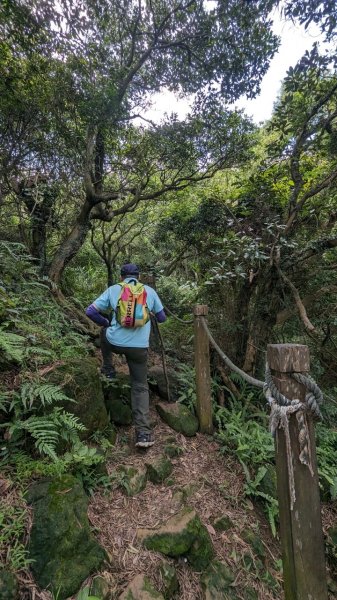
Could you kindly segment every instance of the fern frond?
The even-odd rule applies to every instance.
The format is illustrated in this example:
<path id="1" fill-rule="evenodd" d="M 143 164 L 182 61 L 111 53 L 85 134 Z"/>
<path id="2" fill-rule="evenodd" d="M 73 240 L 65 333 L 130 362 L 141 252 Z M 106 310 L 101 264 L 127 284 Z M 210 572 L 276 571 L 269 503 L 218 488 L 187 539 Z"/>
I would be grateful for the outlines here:
<path id="1" fill-rule="evenodd" d="M 35 443 L 36 448 L 39 450 L 40 454 L 44 454 L 48 456 L 55 461 L 59 460 L 58 459 L 56 452 L 53 445 L 47 440 L 48 441 L 46 441 L 42 439 L 37 439 Z"/>
<path id="2" fill-rule="evenodd" d="M 53 352 L 44 348 L 37 346 L 31 346 L 33 347 L 26 348 L 25 355 L 28 356 L 32 355 L 43 356 L 53 357 Z"/>
<path id="3" fill-rule="evenodd" d="M 9 408 L 11 393 L 2 389 L 0 391 L 0 411 L 7 413 L 9 409 Z"/>
<path id="4" fill-rule="evenodd" d="M 24 349 L 25 337 L 7 331 L 0 327 L 0 350 L 4 355 L 5 359 L 8 361 L 14 361 L 18 363 L 22 362 L 24 354 Z"/>
<path id="5" fill-rule="evenodd" d="M 59 439 L 59 433 L 56 425 L 50 417 L 51 416 L 30 416 L 27 420 L 16 423 L 16 429 L 26 430 L 35 440 L 35 446 L 41 454 L 45 454 L 54 460 L 57 460 L 56 445 Z"/>
<path id="6" fill-rule="evenodd" d="M 74 402 L 74 400 L 69 398 L 62 390 L 60 387 L 52 384 L 26 383 L 21 386 L 21 397 L 22 403 L 25 409 L 32 407 L 36 400 L 39 400 L 41 406 L 51 405 L 57 402 L 66 401 Z"/>
<path id="7" fill-rule="evenodd" d="M 86 427 L 82 424 L 78 417 L 74 415 L 63 410 L 62 413 L 60 408 L 55 408 L 54 411 L 53 416 L 57 424 L 64 427 L 70 431 L 85 431 Z M 61 431 L 63 433 L 62 428 Z"/>

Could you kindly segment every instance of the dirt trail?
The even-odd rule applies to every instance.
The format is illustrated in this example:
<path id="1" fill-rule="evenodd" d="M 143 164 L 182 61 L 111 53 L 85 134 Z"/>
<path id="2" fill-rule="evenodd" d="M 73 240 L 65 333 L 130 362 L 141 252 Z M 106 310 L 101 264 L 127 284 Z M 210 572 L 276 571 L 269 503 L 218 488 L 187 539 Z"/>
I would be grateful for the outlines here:
<path id="1" fill-rule="evenodd" d="M 117 597 L 136 574 L 144 572 L 160 590 L 161 582 L 157 570 L 164 557 L 141 547 L 136 538 L 137 528 L 156 528 L 180 509 L 174 494 L 184 488 L 188 496 L 187 504 L 195 509 L 208 529 L 216 551 L 217 558 L 228 562 L 236 576 L 234 584 L 238 597 L 246 600 L 245 587 L 249 586 L 257 591 L 259 600 L 270 600 L 280 597 L 280 588 L 273 593 L 261 579 L 268 570 L 276 580 L 280 581 L 280 575 L 276 568 L 276 561 L 280 558 L 278 545 L 273 538 L 263 516 L 258 514 L 251 503 L 244 498 L 243 491 L 244 482 L 240 466 L 231 457 L 220 455 L 218 445 L 212 438 L 199 434 L 193 438 L 187 438 L 175 432 L 161 421 L 154 408 L 152 399 L 151 415 L 155 424 L 155 446 L 145 451 L 136 449 L 133 444 L 133 428 L 119 430 L 116 448 L 108 465 L 109 472 L 113 473 L 118 464 L 137 466 L 149 462 L 162 453 L 167 440 L 174 438 L 175 442 L 182 450 L 182 455 L 171 460 L 174 467 L 169 483 L 155 485 L 148 481 L 145 490 L 135 497 L 126 497 L 120 488 L 96 492 L 90 503 L 89 518 L 99 540 L 111 556 L 113 562 L 108 574 Z M 198 574 L 193 572 L 183 559 L 179 560 L 167 559 L 176 566 L 180 585 L 179 600 L 201 600 L 202 594 Z M 243 530 L 248 528 L 258 531 L 265 550 L 264 566 L 257 576 L 256 559 L 251 548 L 241 537 Z M 226 514 L 233 521 L 233 527 L 225 532 L 216 532 L 212 525 L 215 519 Z M 251 558 L 249 570 L 243 566 L 248 554 Z"/>

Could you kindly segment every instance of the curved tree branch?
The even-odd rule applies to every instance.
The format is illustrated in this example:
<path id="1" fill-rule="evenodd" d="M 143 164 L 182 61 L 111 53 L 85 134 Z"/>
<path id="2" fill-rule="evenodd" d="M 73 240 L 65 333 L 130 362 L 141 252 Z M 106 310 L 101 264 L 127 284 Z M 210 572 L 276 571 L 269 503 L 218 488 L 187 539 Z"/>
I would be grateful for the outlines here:
<path id="1" fill-rule="evenodd" d="M 293 294 L 296 305 L 301 319 L 307 331 L 311 333 L 316 333 L 316 329 L 309 319 L 304 305 L 301 299 L 298 291 L 294 284 L 290 280 L 281 270 L 282 269 L 278 268 L 278 272 L 281 278 L 291 290 Z"/>

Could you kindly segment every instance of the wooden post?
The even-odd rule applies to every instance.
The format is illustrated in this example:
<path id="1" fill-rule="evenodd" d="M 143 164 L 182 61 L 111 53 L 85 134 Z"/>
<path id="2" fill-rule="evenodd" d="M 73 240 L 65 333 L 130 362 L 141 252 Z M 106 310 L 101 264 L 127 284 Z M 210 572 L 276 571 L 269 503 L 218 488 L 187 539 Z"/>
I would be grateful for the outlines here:
<path id="1" fill-rule="evenodd" d="M 275 444 L 278 499 L 279 503 L 280 526 L 284 579 L 285 600 L 328 600 L 323 536 L 322 529 L 314 430 L 311 416 L 307 416 L 313 476 L 308 467 L 300 462 L 299 455 L 298 427 L 296 415 L 292 414 L 289 419 L 289 428 L 296 499 L 292 511 L 289 490 L 289 478 L 285 434 L 282 429 L 277 429 Z M 310 359 L 308 346 L 296 344 L 269 344 L 267 350 L 267 359 L 276 386 L 289 400 L 298 399 L 305 402 L 306 387 L 296 382 L 290 375 L 293 372 L 301 372 L 305 375 L 309 370 Z"/>
<path id="2" fill-rule="evenodd" d="M 197 413 L 199 421 L 200 432 L 210 434 L 213 432 L 212 409 L 211 389 L 210 366 L 209 343 L 208 337 L 201 320 L 208 314 L 208 307 L 205 305 L 196 305 L 194 308 L 194 338 L 195 360 L 196 382 L 197 404 Z"/>

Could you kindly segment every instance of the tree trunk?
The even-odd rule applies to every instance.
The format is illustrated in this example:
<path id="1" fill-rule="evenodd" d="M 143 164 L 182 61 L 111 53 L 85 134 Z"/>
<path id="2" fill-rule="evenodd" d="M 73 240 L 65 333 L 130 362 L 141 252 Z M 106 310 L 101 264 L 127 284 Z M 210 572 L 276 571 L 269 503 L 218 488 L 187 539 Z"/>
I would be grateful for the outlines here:
<path id="1" fill-rule="evenodd" d="M 107 263 L 109 264 L 106 264 L 107 270 L 107 279 L 108 287 L 112 286 L 114 283 L 114 269 L 112 264 L 111 263 Z"/>
<path id="2" fill-rule="evenodd" d="M 247 343 L 249 336 L 249 309 L 251 300 L 255 287 L 255 280 L 252 282 L 246 280 L 239 291 L 236 301 L 234 320 L 235 325 L 239 325 L 240 329 L 233 341 L 235 349 L 232 360 L 236 364 L 241 367 L 244 362 L 247 347 Z"/>
<path id="3" fill-rule="evenodd" d="M 89 229 L 90 224 L 89 217 L 92 206 L 90 202 L 86 200 L 76 221 L 70 233 L 67 238 L 65 238 L 56 252 L 49 270 L 49 277 L 55 284 L 59 284 L 65 267 L 77 253 L 83 244 Z"/>
<path id="4" fill-rule="evenodd" d="M 52 188 L 45 185 L 39 195 L 39 199 L 34 199 L 34 189 L 39 190 L 39 182 L 22 181 L 20 185 L 20 192 L 18 196 L 21 201 L 23 201 L 29 213 L 30 219 L 30 239 L 29 248 L 31 255 L 39 261 L 39 266 L 41 273 L 45 273 L 46 265 L 46 247 L 47 241 L 46 228 L 52 213 L 53 204 L 55 200 L 55 192 Z"/>
<path id="5" fill-rule="evenodd" d="M 245 352 L 242 370 L 254 376 L 258 368 L 264 369 L 266 344 L 272 341 L 273 329 L 276 323 L 277 318 L 277 314 L 280 308 L 278 289 L 278 277 L 274 268 L 269 268 L 260 273 L 256 281 L 257 285 L 256 293 L 254 297 L 254 313 L 249 326 L 249 334 L 245 340 Z"/>
<path id="6" fill-rule="evenodd" d="M 45 273 L 46 265 L 46 245 L 47 241 L 46 228 L 51 212 L 51 206 L 46 206 L 42 205 L 31 218 L 31 254 L 39 260 L 39 266 L 41 273 Z"/>

